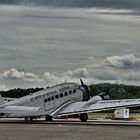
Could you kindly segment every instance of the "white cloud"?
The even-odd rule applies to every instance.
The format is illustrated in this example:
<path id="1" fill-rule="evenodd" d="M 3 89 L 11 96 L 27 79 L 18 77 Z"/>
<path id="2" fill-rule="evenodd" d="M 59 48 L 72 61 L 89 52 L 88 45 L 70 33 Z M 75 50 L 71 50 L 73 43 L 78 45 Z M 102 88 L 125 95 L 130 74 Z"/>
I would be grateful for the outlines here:
<path id="1" fill-rule="evenodd" d="M 6 91 L 7 89 L 6 85 L 0 85 L 0 91 Z"/>
<path id="2" fill-rule="evenodd" d="M 140 67 L 140 58 L 136 58 L 136 56 L 132 54 L 128 55 L 120 56 L 116 56 L 106 57 L 105 61 L 105 65 L 114 67 L 119 68 L 127 68 Z"/>
<path id="3" fill-rule="evenodd" d="M 53 84 L 60 83 L 65 81 L 70 82 L 79 82 L 81 78 L 87 83 L 96 83 L 100 81 L 112 81 L 119 80 L 120 78 L 120 77 L 119 73 L 110 69 L 101 70 L 101 69 L 97 71 L 98 70 L 94 70 L 85 68 L 80 68 L 82 69 L 68 70 L 67 72 L 60 74 L 56 74 L 58 73 L 53 74 L 48 72 L 45 72 L 44 75 L 46 82 L 52 83 Z"/>
<path id="4" fill-rule="evenodd" d="M 79 78 L 91 79 L 106 80 L 116 80 L 120 77 L 118 72 L 115 71 L 111 69 L 99 69 L 97 70 L 96 68 L 96 70 L 84 68 L 80 68 L 82 69 L 78 69 L 71 71 L 70 70 L 63 74 L 65 76 L 73 78 L 76 78 L 81 79 Z"/>
<path id="5" fill-rule="evenodd" d="M 35 82 L 37 83 L 42 82 L 47 84 L 52 85 L 58 84 L 66 81 L 69 82 L 75 82 L 80 83 L 80 79 L 82 78 L 85 83 L 88 84 L 94 84 L 102 82 L 106 82 L 115 83 L 119 81 L 119 83 L 129 82 L 131 81 L 136 82 L 140 80 L 140 74 L 137 72 L 120 73 L 118 72 L 120 71 L 109 68 L 100 69 L 102 68 L 97 69 L 83 68 L 79 69 L 71 70 L 66 71 L 68 72 L 60 73 L 55 73 L 45 72 L 42 79 L 37 75 L 33 73 L 26 73 L 22 71 L 19 71 L 15 69 L 11 69 L 0 74 L 0 78 L 7 79 L 13 79 L 22 80 L 26 82 Z M 6 90 L 6 86 L 4 85 L 0 85 L 0 90 Z"/>
<path id="6" fill-rule="evenodd" d="M 82 77 L 80 78 L 88 78 L 90 75 L 90 71 L 86 68 L 80 68 L 82 69 L 78 69 L 71 71 L 73 70 L 70 70 L 65 73 L 62 74 L 65 76 L 78 78 Z"/>
<path id="7" fill-rule="evenodd" d="M 70 82 L 75 82 L 80 83 L 80 79 L 82 78 L 85 83 L 88 84 L 93 84 L 105 82 L 116 83 L 123 83 L 132 84 L 132 80 L 134 82 L 136 82 L 140 80 L 140 74 L 137 72 L 124 72 L 120 73 L 119 71 L 109 68 L 103 69 L 96 69 L 80 68 L 82 69 L 68 70 L 67 72 L 59 74 L 57 73 L 53 74 L 48 72 L 44 73 L 44 75 L 46 82 L 48 82 L 52 84 L 55 84 L 60 83 L 65 81 Z"/>
<path id="8" fill-rule="evenodd" d="M 20 6 L 8 5 L 0 5 L 0 11 L 11 12 L 18 12 L 25 9 L 25 8 L 28 9 L 24 6 Z"/>
<path id="9" fill-rule="evenodd" d="M 136 11 L 134 10 L 129 10 L 123 9 L 119 9 L 105 8 L 107 9 L 99 8 L 87 8 L 89 9 L 85 9 L 85 12 L 90 14 L 90 13 L 103 14 L 101 13 L 106 14 L 128 14 L 133 13 Z"/>
<path id="10" fill-rule="evenodd" d="M 136 72 L 130 72 L 125 74 L 124 73 L 123 79 L 127 81 L 140 81 L 140 73 Z"/>
<path id="11" fill-rule="evenodd" d="M 45 80 L 48 82 L 55 82 L 53 83 L 60 81 L 61 79 L 61 78 L 55 75 L 48 72 L 45 72 L 44 75 Z"/>
<path id="12" fill-rule="evenodd" d="M 44 79 L 40 79 L 36 74 L 32 73 L 27 73 L 20 71 L 17 70 L 13 68 L 7 71 L 3 71 L 5 72 L 2 74 L 0 74 L 0 78 L 13 79 L 18 79 L 30 82 L 42 82 L 43 80 Z"/>
<path id="13" fill-rule="evenodd" d="M 111 69 L 104 69 L 100 70 L 94 71 L 94 78 L 98 79 L 99 80 L 119 80 L 120 78 L 120 74 L 117 72 Z"/>

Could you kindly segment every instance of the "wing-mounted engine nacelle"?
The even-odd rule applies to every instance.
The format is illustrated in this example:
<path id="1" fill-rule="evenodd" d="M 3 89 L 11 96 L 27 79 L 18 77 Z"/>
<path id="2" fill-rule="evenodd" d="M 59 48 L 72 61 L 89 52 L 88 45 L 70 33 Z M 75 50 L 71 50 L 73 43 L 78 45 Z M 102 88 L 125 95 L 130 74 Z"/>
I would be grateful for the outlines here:
<path id="1" fill-rule="evenodd" d="M 98 101 L 102 101 L 102 97 L 97 95 L 97 96 L 92 97 L 89 101 L 88 99 L 88 104 L 100 102 Z"/>
<path id="2" fill-rule="evenodd" d="M 102 99 L 103 100 L 109 100 L 110 98 L 109 94 L 105 92 L 101 93 L 99 95 Z"/>

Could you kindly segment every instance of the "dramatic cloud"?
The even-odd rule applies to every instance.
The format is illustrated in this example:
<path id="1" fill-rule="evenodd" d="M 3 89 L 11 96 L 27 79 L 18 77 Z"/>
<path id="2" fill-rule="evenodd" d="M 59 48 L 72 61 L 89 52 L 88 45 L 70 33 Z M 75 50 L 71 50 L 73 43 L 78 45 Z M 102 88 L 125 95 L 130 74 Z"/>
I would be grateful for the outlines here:
<path id="1" fill-rule="evenodd" d="M 78 79 L 82 78 L 89 79 L 89 78 L 91 79 L 106 80 L 117 80 L 119 76 L 119 73 L 116 72 L 110 69 L 111 70 L 107 69 L 103 69 L 95 70 L 84 68 L 80 68 L 82 69 L 77 69 L 72 71 L 68 71 L 62 75 L 73 78 L 78 78 Z"/>
<path id="2" fill-rule="evenodd" d="M 88 69 L 84 68 L 80 68 L 82 69 L 77 69 L 72 71 L 70 70 L 65 73 L 62 74 L 65 76 L 78 78 L 82 77 L 80 78 L 86 78 L 90 77 L 90 73 Z"/>
<path id="3" fill-rule="evenodd" d="M 81 68 L 81 69 L 70 70 L 64 73 L 60 74 L 54 74 L 47 72 L 44 75 L 46 81 L 50 83 L 57 84 L 55 83 L 60 83 L 66 81 L 79 82 L 79 79 L 82 78 L 86 83 L 90 84 L 102 82 L 112 82 L 110 83 L 116 82 L 114 83 L 118 82 L 121 83 L 126 82 L 135 81 L 135 82 L 140 80 L 140 74 L 138 72 L 134 72 L 120 73 L 118 71 L 111 69 L 112 68 L 94 70 L 85 68 Z M 130 84 L 132 84 L 131 82 Z"/>
<path id="4" fill-rule="evenodd" d="M 98 79 L 99 80 L 107 80 L 105 81 L 110 80 L 119 80 L 120 78 L 120 74 L 117 72 L 112 70 L 106 69 L 104 70 L 102 70 L 94 71 L 94 78 Z"/>
<path id="5" fill-rule="evenodd" d="M 14 69 L 11 69 L 7 71 L 6 71 L 2 74 L 0 74 L 1 79 L 2 78 L 11 79 L 19 79 L 30 82 L 42 82 L 43 80 L 39 78 L 38 77 L 36 74 L 32 73 L 27 73 L 20 71 L 17 70 L 13 68 Z"/>
<path id="6" fill-rule="evenodd" d="M 106 65 L 118 68 L 127 68 L 140 67 L 140 58 L 136 58 L 136 56 L 132 54 L 128 55 L 122 56 L 116 56 L 106 57 L 105 61 L 105 65 Z"/>
<path id="7" fill-rule="evenodd" d="M 45 72 L 44 75 L 45 81 L 50 82 L 56 83 L 57 82 L 61 81 L 61 77 L 59 77 L 55 75 L 48 72 Z"/>
<path id="8" fill-rule="evenodd" d="M 81 69 L 69 70 L 68 71 L 63 73 L 59 73 L 59 74 L 55 72 L 56 73 L 45 72 L 42 79 L 37 75 L 33 73 L 26 73 L 22 71 L 19 71 L 15 69 L 11 69 L 1 74 L 0 73 L 0 78 L 7 79 L 11 79 L 22 80 L 28 82 L 35 82 L 37 83 L 42 82 L 51 85 L 58 84 L 66 81 L 69 82 L 81 82 L 78 80 L 82 78 L 85 82 L 85 83 L 90 84 L 102 82 L 107 82 L 114 83 L 119 82 L 121 83 L 127 81 L 125 82 L 134 81 L 139 81 L 140 79 L 140 74 L 137 72 L 120 73 L 117 71 L 113 69 L 109 68 L 101 69 L 101 68 L 97 70 L 98 69 L 94 69 L 82 68 Z M 6 86 L 4 85 L 0 85 L 0 90 L 6 90 Z"/>
<path id="9" fill-rule="evenodd" d="M 81 68 L 81 69 L 70 70 L 64 73 L 60 74 L 53 74 L 48 72 L 44 73 L 45 80 L 50 83 L 58 83 L 66 81 L 72 81 L 79 82 L 79 79 L 83 78 L 85 82 L 88 83 L 92 83 L 98 81 L 112 81 L 119 80 L 120 78 L 120 76 L 118 72 L 111 70 L 108 69 L 102 70 L 101 69 L 97 71 L 95 70 L 85 68 Z"/>

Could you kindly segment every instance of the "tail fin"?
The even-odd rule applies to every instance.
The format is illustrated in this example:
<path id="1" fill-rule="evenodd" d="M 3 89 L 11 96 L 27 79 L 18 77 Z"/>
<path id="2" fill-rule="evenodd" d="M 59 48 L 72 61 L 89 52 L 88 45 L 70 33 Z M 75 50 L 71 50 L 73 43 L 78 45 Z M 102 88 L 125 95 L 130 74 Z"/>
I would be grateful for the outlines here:
<path id="1" fill-rule="evenodd" d="M 0 93 L 0 105 L 4 104 L 5 102 Z"/>

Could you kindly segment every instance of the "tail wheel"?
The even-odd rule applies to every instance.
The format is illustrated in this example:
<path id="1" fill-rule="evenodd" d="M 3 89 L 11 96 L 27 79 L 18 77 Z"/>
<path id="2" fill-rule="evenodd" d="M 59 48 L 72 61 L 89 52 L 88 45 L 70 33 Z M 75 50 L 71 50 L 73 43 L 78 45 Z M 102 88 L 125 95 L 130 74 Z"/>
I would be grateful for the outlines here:
<path id="1" fill-rule="evenodd" d="M 86 122 L 88 118 L 88 114 L 86 113 L 81 113 L 79 116 L 79 117 L 82 122 Z"/>
<path id="2" fill-rule="evenodd" d="M 46 121 L 52 121 L 52 119 L 53 121 L 52 116 L 46 115 L 45 118 Z"/>

